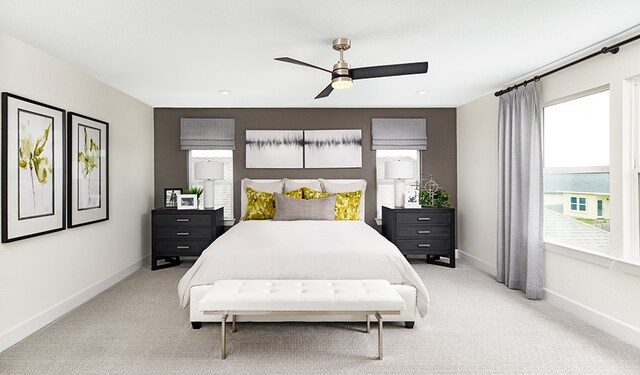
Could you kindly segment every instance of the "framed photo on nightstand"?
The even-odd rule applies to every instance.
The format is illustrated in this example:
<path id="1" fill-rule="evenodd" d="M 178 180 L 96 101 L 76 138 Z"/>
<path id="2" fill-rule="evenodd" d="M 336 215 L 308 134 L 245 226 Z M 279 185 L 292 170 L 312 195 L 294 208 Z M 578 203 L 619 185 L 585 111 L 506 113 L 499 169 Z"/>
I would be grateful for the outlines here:
<path id="1" fill-rule="evenodd" d="M 179 210 L 182 209 L 197 209 L 198 207 L 198 202 L 197 195 L 195 194 L 179 194 L 177 198 L 177 207 Z"/>
<path id="2" fill-rule="evenodd" d="M 178 196 L 182 194 L 182 189 L 180 188 L 165 188 L 164 191 L 164 208 L 177 208 L 178 204 Z"/>
<path id="3" fill-rule="evenodd" d="M 421 206 L 419 202 L 419 191 L 417 190 L 405 190 L 404 199 L 404 208 L 421 208 Z"/>

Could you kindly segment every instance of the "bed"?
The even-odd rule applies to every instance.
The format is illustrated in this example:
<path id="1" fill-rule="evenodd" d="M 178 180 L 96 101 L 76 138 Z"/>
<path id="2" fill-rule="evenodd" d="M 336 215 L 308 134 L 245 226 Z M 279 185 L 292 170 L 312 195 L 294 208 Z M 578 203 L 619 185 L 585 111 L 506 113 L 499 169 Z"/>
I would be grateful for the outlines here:
<path id="1" fill-rule="evenodd" d="M 208 247 L 179 282 L 178 290 L 181 307 L 190 306 L 190 319 L 192 323 L 214 321 L 220 321 L 220 317 L 213 315 L 204 315 L 198 310 L 199 301 L 217 280 L 233 279 L 384 279 L 389 281 L 406 302 L 406 308 L 401 314 L 385 317 L 386 321 L 414 322 L 419 317 L 424 317 L 428 311 L 429 297 L 426 288 L 415 271 L 396 247 L 375 230 L 360 220 L 346 221 L 336 220 L 326 221 L 308 220 L 286 221 L 260 220 L 243 220 L 231 228 Z M 305 185 L 322 188 L 330 192 L 340 189 L 348 190 L 360 185 L 364 191 L 367 182 L 363 180 L 245 180 L 241 183 L 241 213 L 246 211 L 247 201 L 245 190 L 248 186 L 265 191 L 278 191 L 278 181 L 285 191 Z M 254 316 L 239 316 L 237 321 L 329 321 L 362 321 L 363 316 L 334 315 L 308 316 L 273 316 L 258 315 Z M 364 193 L 360 205 L 360 217 L 364 217 Z"/>

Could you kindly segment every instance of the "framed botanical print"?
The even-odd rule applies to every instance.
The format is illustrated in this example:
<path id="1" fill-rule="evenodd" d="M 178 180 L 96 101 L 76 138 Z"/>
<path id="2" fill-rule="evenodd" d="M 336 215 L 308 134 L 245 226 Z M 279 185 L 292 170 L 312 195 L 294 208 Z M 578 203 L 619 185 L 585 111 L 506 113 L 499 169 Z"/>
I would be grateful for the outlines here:
<path id="1" fill-rule="evenodd" d="M 1 241 L 5 243 L 65 229 L 65 136 L 65 110 L 9 93 L 2 93 L 2 162 L 1 166 L 2 184 L 2 230 Z"/>
<path id="2" fill-rule="evenodd" d="M 109 151 L 108 138 L 108 123 L 76 113 L 68 112 L 68 141 L 69 147 L 68 152 L 68 201 L 69 227 L 75 227 L 102 221 L 108 220 L 109 214 L 108 155 Z"/>

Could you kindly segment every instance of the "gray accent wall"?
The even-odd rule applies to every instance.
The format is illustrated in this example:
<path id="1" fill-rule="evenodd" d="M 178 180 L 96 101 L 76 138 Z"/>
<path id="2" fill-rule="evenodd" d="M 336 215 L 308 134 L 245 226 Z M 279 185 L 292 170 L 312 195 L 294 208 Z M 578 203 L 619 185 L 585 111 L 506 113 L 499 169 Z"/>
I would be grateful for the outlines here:
<path id="1" fill-rule="evenodd" d="M 456 149 L 456 108 L 392 108 L 388 109 L 372 108 L 170 108 L 154 108 L 154 155 L 155 201 L 156 207 L 163 207 L 163 188 L 168 187 L 178 187 L 187 188 L 187 151 L 180 150 L 180 117 L 215 118 L 235 118 L 236 147 L 234 154 L 234 218 L 240 218 L 240 180 L 245 177 L 250 178 L 361 178 L 367 180 L 365 221 L 373 226 L 376 213 L 376 185 L 375 152 L 371 148 L 371 119 L 389 117 L 426 118 L 428 143 L 427 150 L 423 152 L 423 172 L 427 176 L 432 173 L 435 180 L 451 195 L 452 207 L 456 207 L 457 176 Z M 321 130 L 323 129 L 362 129 L 363 142 L 362 168 L 336 169 L 245 169 L 245 130 Z"/>

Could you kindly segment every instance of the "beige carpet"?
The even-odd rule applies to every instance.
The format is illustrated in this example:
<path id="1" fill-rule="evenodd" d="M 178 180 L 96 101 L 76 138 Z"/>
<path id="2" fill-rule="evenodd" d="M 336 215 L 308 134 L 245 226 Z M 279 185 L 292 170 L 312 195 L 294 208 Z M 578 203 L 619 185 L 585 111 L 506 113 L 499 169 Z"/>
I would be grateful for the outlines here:
<path id="1" fill-rule="evenodd" d="M 640 349 L 624 343 L 542 302 L 526 300 L 520 292 L 508 290 L 489 276 L 461 263 L 455 270 L 415 261 L 414 265 L 431 294 L 431 312 L 411 330 L 389 324 L 385 326 L 385 360 L 374 360 L 376 352 L 376 330 L 368 335 L 360 332 L 364 325 L 355 323 L 244 323 L 228 338 L 228 359 L 219 360 L 219 324 L 206 324 L 199 330 L 191 330 L 187 311 L 178 307 L 177 282 L 189 265 L 159 271 L 141 270 L 67 315 L 0 354 L 0 374 L 277 374 L 640 374 Z"/>

